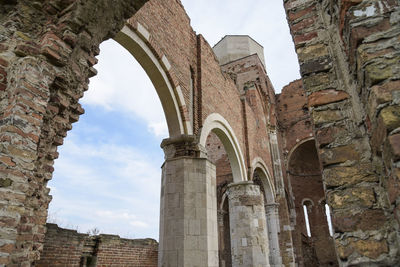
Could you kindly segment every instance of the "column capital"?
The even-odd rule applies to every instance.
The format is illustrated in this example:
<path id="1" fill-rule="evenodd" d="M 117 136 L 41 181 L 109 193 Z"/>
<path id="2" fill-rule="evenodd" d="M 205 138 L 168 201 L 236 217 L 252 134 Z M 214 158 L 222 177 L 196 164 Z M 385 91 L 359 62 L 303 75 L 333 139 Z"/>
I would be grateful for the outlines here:
<path id="1" fill-rule="evenodd" d="M 267 208 L 278 208 L 280 204 L 278 203 L 265 203 L 264 207 L 265 206 Z"/>
<path id="2" fill-rule="evenodd" d="M 164 151 L 165 156 L 165 160 L 174 158 L 183 157 L 190 157 L 195 158 L 206 157 L 206 151 L 204 147 L 200 145 L 196 136 L 194 135 L 180 135 L 174 137 L 163 139 L 163 140 L 160 146 Z"/>
<path id="3" fill-rule="evenodd" d="M 237 182 L 228 184 L 229 185 L 226 187 L 231 188 L 238 186 L 241 186 L 254 185 L 253 181 L 239 181 L 241 182 Z"/>

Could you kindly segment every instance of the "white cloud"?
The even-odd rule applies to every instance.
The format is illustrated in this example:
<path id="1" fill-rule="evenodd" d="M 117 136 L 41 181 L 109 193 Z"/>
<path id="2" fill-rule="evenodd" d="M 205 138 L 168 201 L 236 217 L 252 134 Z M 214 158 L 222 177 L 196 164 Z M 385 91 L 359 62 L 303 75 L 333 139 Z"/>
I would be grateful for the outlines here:
<path id="1" fill-rule="evenodd" d="M 115 234 L 125 237 L 140 237 L 150 237 L 158 239 L 159 204 L 160 180 L 161 175 L 160 164 L 163 158 L 152 158 L 129 144 L 125 145 L 112 143 L 82 143 L 76 134 L 70 134 L 60 150 L 60 157 L 55 163 L 54 179 L 51 184 L 53 199 L 50 206 L 51 221 L 60 224 L 61 227 L 78 228 L 81 232 L 85 232 L 96 227 L 100 229 L 102 233 Z M 56 187 L 60 190 L 52 190 Z"/>
<path id="2" fill-rule="evenodd" d="M 91 79 L 89 89 L 85 94 L 81 102 L 84 105 L 100 106 L 107 110 L 120 111 L 130 116 L 138 117 L 147 123 L 149 131 L 158 137 L 168 135 L 168 130 L 161 103 L 154 87 L 144 70 L 131 54 L 112 39 L 101 44 L 101 52 L 98 57 L 99 63 L 95 66 L 99 74 Z"/>

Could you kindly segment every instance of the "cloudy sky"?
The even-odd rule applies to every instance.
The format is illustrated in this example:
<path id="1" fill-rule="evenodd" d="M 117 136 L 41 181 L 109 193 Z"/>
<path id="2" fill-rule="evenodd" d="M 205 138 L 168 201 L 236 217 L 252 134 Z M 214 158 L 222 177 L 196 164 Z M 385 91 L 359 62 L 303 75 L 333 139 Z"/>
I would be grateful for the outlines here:
<path id="1" fill-rule="evenodd" d="M 68 134 L 63 146 L 59 147 L 60 157 L 56 161 L 53 179 L 49 183 L 53 200 L 50 205 L 49 222 L 57 222 L 60 226 L 77 229 L 81 232 L 85 232 L 96 227 L 103 233 L 115 234 L 130 238 L 150 237 L 158 240 L 160 179 L 163 160 L 163 153 L 159 146 L 163 138 L 167 137 L 167 128 L 162 108 L 154 88 L 142 68 L 127 51 L 114 41 L 110 40 L 103 43 L 96 68 L 100 74 L 90 80 L 90 87 L 81 102 L 86 111 Z M 195 32 L 203 34 L 212 46 L 227 34 L 247 34 L 263 45 L 267 70 L 276 91 L 280 91 L 282 86 L 299 77 L 298 65 L 281 1 L 252 0 L 250 6 L 247 0 L 197 0 L 182 0 Z"/>

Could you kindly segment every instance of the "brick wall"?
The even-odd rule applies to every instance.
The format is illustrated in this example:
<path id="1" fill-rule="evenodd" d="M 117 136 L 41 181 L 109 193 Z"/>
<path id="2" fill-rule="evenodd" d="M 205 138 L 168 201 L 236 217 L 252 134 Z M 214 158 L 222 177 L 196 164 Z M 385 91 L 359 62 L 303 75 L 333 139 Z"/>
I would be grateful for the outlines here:
<path id="1" fill-rule="evenodd" d="M 90 236 L 87 234 L 81 234 L 74 230 L 63 229 L 54 224 L 47 224 L 47 231 L 43 251 L 41 254 L 41 259 L 35 263 L 35 266 L 42 267 L 70 267 L 95 266 L 99 267 L 112 266 L 119 266 L 156 267 L 158 259 L 158 243 L 152 239 L 124 239 L 114 235 L 104 235 Z"/>
<path id="2" fill-rule="evenodd" d="M 293 240 L 295 247 L 297 263 L 301 266 L 311 266 L 316 262 L 321 266 L 337 266 L 336 256 L 333 241 L 329 233 L 327 219 L 325 213 L 325 194 L 322 182 L 322 175 L 313 132 L 311 119 L 308 107 L 308 100 L 302 84 L 302 80 L 297 80 L 284 87 L 281 94 L 277 95 L 277 108 L 279 129 L 282 136 L 282 149 L 284 152 L 284 157 L 286 173 L 286 184 L 289 195 L 289 199 L 293 204 L 292 212 Z M 303 203 L 305 200 L 310 201 L 314 204 L 309 207 L 309 216 L 311 231 L 311 238 L 307 236 L 305 218 L 303 208 Z"/>

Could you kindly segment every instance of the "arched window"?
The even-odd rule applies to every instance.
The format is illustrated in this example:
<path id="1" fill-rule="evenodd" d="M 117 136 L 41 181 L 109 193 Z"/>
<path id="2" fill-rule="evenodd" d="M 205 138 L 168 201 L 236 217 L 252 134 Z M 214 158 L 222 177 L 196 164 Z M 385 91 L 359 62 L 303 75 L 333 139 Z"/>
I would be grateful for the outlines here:
<path id="1" fill-rule="evenodd" d="M 325 204 L 325 212 L 328 224 L 330 236 L 333 236 L 333 230 L 331 218 L 330 208 L 328 204 Z"/>
<path id="2" fill-rule="evenodd" d="M 303 203 L 303 211 L 305 220 L 305 224 L 306 228 L 307 236 L 311 237 L 311 228 L 309 219 L 309 215 L 311 212 L 311 211 L 313 204 L 311 200 L 304 200 Z"/>

